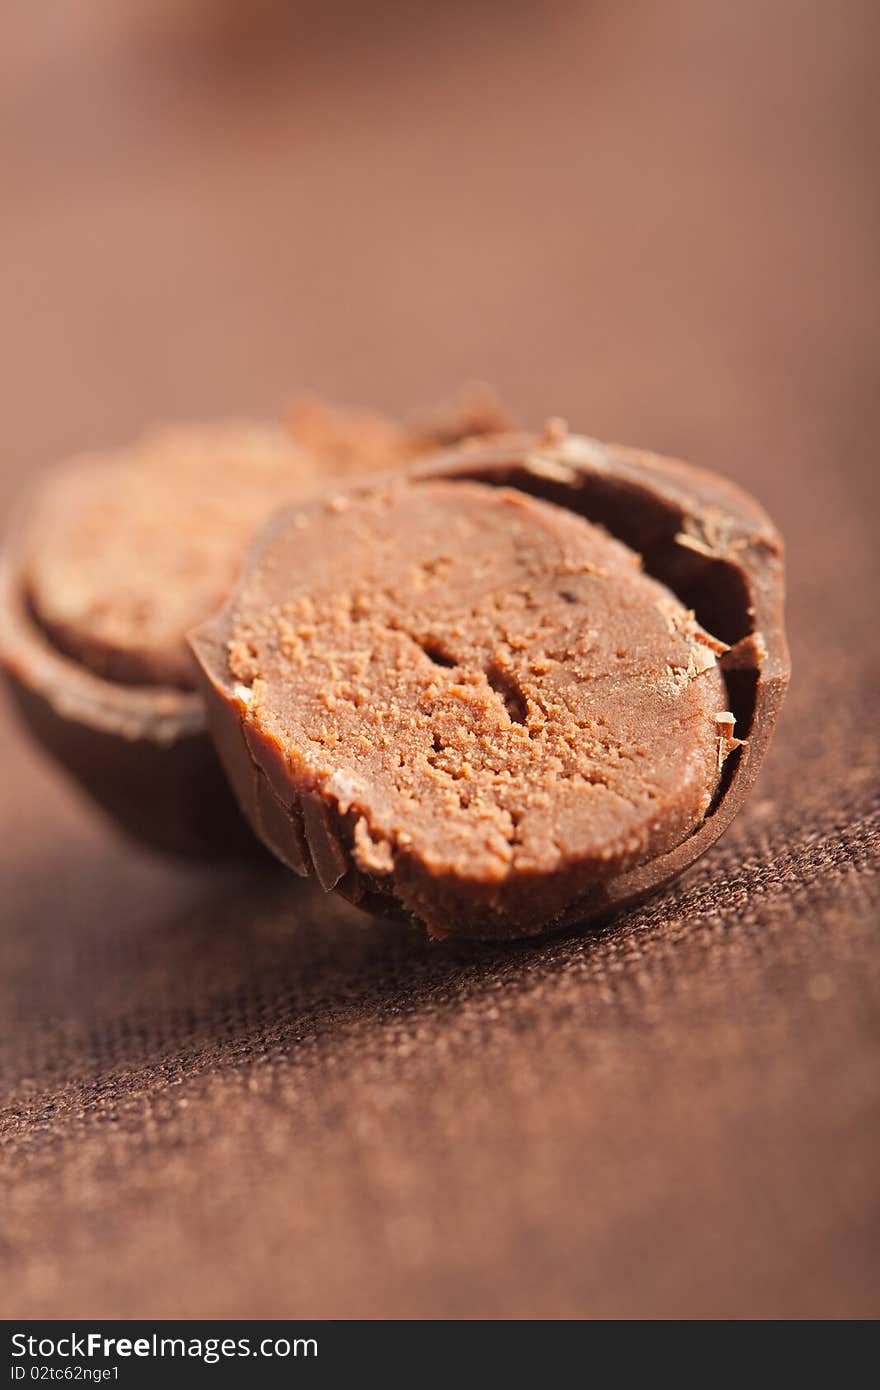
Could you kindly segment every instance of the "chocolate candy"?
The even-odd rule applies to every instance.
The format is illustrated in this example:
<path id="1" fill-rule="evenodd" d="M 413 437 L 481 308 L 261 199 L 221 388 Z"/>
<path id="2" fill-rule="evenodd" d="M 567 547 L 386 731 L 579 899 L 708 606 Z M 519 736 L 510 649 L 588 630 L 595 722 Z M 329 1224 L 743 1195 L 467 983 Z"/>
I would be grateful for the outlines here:
<path id="1" fill-rule="evenodd" d="M 781 623 L 782 579 L 780 540 L 759 506 L 725 481 L 682 464 L 574 438 L 555 426 L 546 437 L 469 446 L 430 461 L 405 478 L 357 488 L 288 511 L 262 534 L 224 611 L 192 635 L 217 745 L 240 801 L 256 832 L 285 862 L 371 909 L 403 912 L 424 922 L 432 936 L 514 937 L 597 916 L 666 882 L 720 835 L 755 777 L 789 673 Z"/>
<path id="2" fill-rule="evenodd" d="M 471 392 L 447 410 L 442 420 L 404 427 L 374 413 L 337 411 L 312 400 L 293 407 L 286 425 L 234 421 L 161 429 L 117 453 L 77 459 L 50 473 L 20 512 L 0 565 L 0 655 L 17 705 L 33 734 L 107 811 L 133 834 L 163 849 L 195 853 L 224 853 L 254 844 L 226 784 L 209 739 L 186 631 L 216 610 L 235 580 L 243 551 L 255 530 L 280 505 L 308 495 L 329 481 L 405 465 L 446 439 L 475 428 L 499 429 L 507 420 L 489 393 Z"/>

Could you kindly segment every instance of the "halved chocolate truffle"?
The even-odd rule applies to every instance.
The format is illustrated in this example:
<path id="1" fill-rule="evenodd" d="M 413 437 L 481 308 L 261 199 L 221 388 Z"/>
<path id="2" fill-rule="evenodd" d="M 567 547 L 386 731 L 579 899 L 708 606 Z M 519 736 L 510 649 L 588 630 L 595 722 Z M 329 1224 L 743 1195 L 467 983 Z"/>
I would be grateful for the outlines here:
<path id="1" fill-rule="evenodd" d="M 123 687 L 167 687 L 183 691 L 195 689 L 195 671 L 184 633 L 219 607 L 235 581 L 243 551 L 256 530 L 276 508 L 310 491 L 316 483 L 314 455 L 296 446 L 282 426 L 227 422 L 217 425 L 159 430 L 120 453 L 80 459 L 59 470 L 33 502 L 21 554 L 21 580 L 32 615 L 54 647 L 96 675 Z"/>
<path id="2" fill-rule="evenodd" d="M 281 505 L 306 496 L 328 482 L 401 466 L 434 447 L 421 431 L 374 414 L 340 411 L 310 401 L 294 408 L 287 425 L 233 421 L 157 429 L 123 451 L 73 460 L 48 476 L 21 510 L 0 566 L 0 656 L 17 703 L 32 732 L 105 808 L 134 834 L 160 847 L 189 852 L 221 852 L 252 841 L 222 776 L 205 729 L 204 713 L 185 632 L 217 609 L 235 580 L 243 552 L 256 529 Z M 470 428 L 470 396 L 453 409 L 463 429 Z"/>
<path id="3" fill-rule="evenodd" d="M 289 512 L 267 528 L 224 612 L 194 635 L 216 740 L 244 809 L 262 838 L 287 863 L 369 907 L 401 909 L 424 922 L 433 935 L 516 936 L 590 916 L 665 880 L 706 847 L 742 756 L 733 695 L 744 719 L 752 696 L 741 678 L 767 655 L 760 637 L 734 631 L 750 590 L 746 549 L 758 547 L 763 575 L 779 543 L 759 508 L 695 470 L 556 436 L 467 450 L 431 463 L 416 476 L 333 496 Z M 666 543 L 704 565 L 726 563 L 713 541 L 731 546 L 740 580 L 703 575 L 712 614 L 731 636 L 703 627 L 673 587 L 654 565 Z M 645 545 L 641 555 L 609 534 L 613 519 Z M 698 577 L 693 563 L 678 575 L 685 588 Z M 712 510 L 721 495 L 740 510 Z M 675 515 L 679 529 L 666 538 L 664 527 Z M 552 503 L 533 494 L 556 490 Z"/>

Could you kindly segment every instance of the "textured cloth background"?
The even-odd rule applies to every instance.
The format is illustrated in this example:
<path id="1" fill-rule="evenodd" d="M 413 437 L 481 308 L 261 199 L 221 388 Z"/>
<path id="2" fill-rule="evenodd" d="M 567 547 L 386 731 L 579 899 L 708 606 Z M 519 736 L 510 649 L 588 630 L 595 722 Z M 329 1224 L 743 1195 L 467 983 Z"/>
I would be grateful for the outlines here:
<path id="1" fill-rule="evenodd" d="M 876 442 L 880 433 L 879 9 L 868 0 L 590 4 L 260 4 L 241 27 L 238 6 L 59 3 L 10 11 L 0 55 L 3 178 L 0 506 L 35 472 L 69 449 L 121 440 L 152 418 L 271 410 L 295 387 L 396 409 L 430 401 L 468 375 L 488 376 L 529 422 L 561 413 L 580 429 L 717 466 L 760 495 L 789 540 L 793 688 L 756 796 L 724 840 L 680 884 L 602 930 L 504 950 L 429 945 L 399 926 L 372 922 L 280 873 L 168 863 L 124 842 L 2 718 L 0 971 L 4 1096 L 0 1127 L 0 1313 L 11 1316 L 877 1315 L 878 1300 L 878 1028 Z"/>

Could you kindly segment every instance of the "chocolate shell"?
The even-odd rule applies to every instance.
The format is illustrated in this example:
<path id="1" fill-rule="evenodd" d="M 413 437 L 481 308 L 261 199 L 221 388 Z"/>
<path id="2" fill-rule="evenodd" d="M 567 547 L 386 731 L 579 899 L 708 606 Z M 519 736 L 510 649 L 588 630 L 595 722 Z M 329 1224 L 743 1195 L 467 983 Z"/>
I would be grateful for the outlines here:
<path id="1" fill-rule="evenodd" d="M 717 712 L 718 779 L 702 814 L 679 842 L 612 872 L 548 914 L 539 910 L 530 914 L 417 911 L 433 935 L 513 936 L 592 920 L 663 885 L 689 865 L 724 831 L 753 783 L 771 735 L 788 680 L 788 658 L 782 622 L 783 572 L 781 539 L 760 506 L 731 483 L 687 464 L 566 434 L 554 426 L 545 436 L 509 438 L 490 444 L 476 442 L 434 457 L 408 474 L 411 485 L 436 480 L 496 486 L 548 501 L 595 523 L 641 556 L 644 572 L 670 590 L 718 645 L 727 708 Z M 399 891 L 391 855 L 359 840 L 358 818 L 330 784 L 307 785 L 287 762 L 284 748 L 255 729 L 230 659 L 230 640 L 247 579 L 286 528 L 307 526 L 320 509 L 294 509 L 272 522 L 251 550 L 243 581 L 220 615 L 193 633 L 212 730 L 221 758 L 247 817 L 265 843 L 297 873 L 312 873 L 370 911 L 412 911 L 412 896 Z M 357 486 L 329 505 L 344 507 L 366 492 Z M 448 882 L 437 879 L 437 900 L 462 903 L 447 893 Z"/>

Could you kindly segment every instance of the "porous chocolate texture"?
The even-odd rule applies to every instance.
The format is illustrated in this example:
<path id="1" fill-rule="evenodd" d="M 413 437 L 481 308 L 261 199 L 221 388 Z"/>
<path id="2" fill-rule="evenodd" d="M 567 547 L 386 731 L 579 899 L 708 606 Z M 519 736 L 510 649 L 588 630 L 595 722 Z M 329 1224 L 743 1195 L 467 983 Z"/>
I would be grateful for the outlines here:
<path id="1" fill-rule="evenodd" d="M 557 430 L 545 439 L 470 447 L 431 462 L 408 479 L 332 496 L 288 513 L 267 528 L 223 614 L 194 634 L 215 738 L 240 800 L 257 832 L 285 862 L 369 908 L 403 911 L 425 923 L 432 935 L 517 936 L 597 915 L 660 884 L 685 866 L 721 832 L 756 769 L 788 674 L 781 628 L 781 569 L 778 537 L 756 504 L 725 483 L 688 466 L 561 436 Z"/>
<path id="2" fill-rule="evenodd" d="M 214 612 L 233 586 L 246 544 L 272 511 L 336 481 L 401 466 L 436 446 L 420 425 L 404 426 L 376 414 L 333 410 L 317 401 L 295 406 L 286 425 L 235 421 L 160 429 L 116 453 L 79 458 L 53 471 L 23 506 L 6 544 L 0 571 L 0 656 L 15 700 L 32 733 L 103 807 L 131 832 L 161 848 L 187 852 L 226 853 L 252 844 L 208 737 L 186 630 Z M 466 394 L 449 409 L 453 428 L 471 429 L 475 398 Z M 493 425 L 506 419 L 496 403 Z"/>

